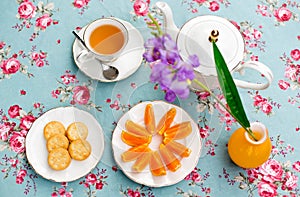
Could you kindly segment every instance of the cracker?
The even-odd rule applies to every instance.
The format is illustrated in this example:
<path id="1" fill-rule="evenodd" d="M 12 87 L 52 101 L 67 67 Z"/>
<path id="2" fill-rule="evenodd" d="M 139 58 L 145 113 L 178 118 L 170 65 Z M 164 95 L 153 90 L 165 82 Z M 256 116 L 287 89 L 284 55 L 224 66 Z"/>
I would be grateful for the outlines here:
<path id="1" fill-rule="evenodd" d="M 54 170 L 63 170 L 67 168 L 70 164 L 71 162 L 71 158 L 68 151 L 66 149 L 62 148 L 58 148 L 51 151 L 48 156 L 48 163 L 50 167 Z"/>
<path id="2" fill-rule="evenodd" d="M 45 127 L 44 128 L 44 136 L 47 141 L 51 136 L 58 134 L 66 135 L 65 134 L 65 128 L 63 124 L 61 122 L 57 121 L 50 121 L 52 122 L 47 123 Z"/>
<path id="3" fill-rule="evenodd" d="M 91 146 L 89 142 L 85 140 L 81 140 L 80 139 L 72 141 L 70 145 L 69 146 L 68 150 L 70 154 L 71 157 L 76 160 L 84 160 L 89 157 L 89 156 L 91 153 Z"/>
<path id="4" fill-rule="evenodd" d="M 80 139 L 85 140 L 87 138 L 88 134 L 88 129 L 86 125 L 84 123 L 80 122 L 73 122 L 73 123 L 69 125 L 67 129 L 66 134 L 69 140 L 72 141 Z"/>
<path id="5" fill-rule="evenodd" d="M 54 149 L 61 147 L 62 148 L 67 149 L 69 145 L 69 141 L 67 137 L 65 135 L 59 134 L 57 134 L 53 136 L 48 139 L 47 142 L 46 147 L 47 145 L 47 150 L 50 152 Z"/>

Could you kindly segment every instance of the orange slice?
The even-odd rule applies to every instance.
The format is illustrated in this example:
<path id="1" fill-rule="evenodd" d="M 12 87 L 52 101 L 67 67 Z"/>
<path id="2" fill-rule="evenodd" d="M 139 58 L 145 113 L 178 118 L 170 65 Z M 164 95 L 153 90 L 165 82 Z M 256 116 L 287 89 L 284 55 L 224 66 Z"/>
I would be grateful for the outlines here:
<path id="1" fill-rule="evenodd" d="M 157 176 L 161 176 L 166 175 L 166 170 L 164 166 L 163 162 L 158 152 L 159 151 L 153 151 L 151 156 L 149 166 L 150 164 L 150 168 L 152 175 Z"/>
<path id="2" fill-rule="evenodd" d="M 132 169 L 137 172 L 142 172 L 146 167 L 149 163 L 151 155 L 152 155 L 151 152 L 151 151 L 149 152 L 144 152 L 141 156 L 137 158 L 136 162 L 133 164 Z"/>
<path id="3" fill-rule="evenodd" d="M 163 139 L 164 144 L 167 144 L 170 140 L 174 139 L 174 140 L 178 139 L 182 139 L 187 137 L 187 136 L 191 134 L 192 130 L 191 123 L 188 121 L 181 123 L 175 125 L 168 129 L 164 132 L 164 141 Z"/>
<path id="4" fill-rule="evenodd" d="M 155 125 L 155 119 L 154 112 L 152 104 L 147 104 L 145 108 L 144 119 L 145 126 L 147 130 L 150 134 L 155 134 L 156 130 Z"/>
<path id="5" fill-rule="evenodd" d="M 161 155 L 164 162 L 169 170 L 173 172 L 177 171 L 181 166 L 181 164 L 180 162 L 173 153 L 166 148 L 165 145 L 161 144 L 160 143 L 159 150 L 159 151 Z"/>
<path id="6" fill-rule="evenodd" d="M 149 134 L 145 128 L 141 125 L 134 122 L 130 120 L 127 120 L 125 124 L 125 127 L 127 131 L 137 135 L 145 136 L 149 135 Z"/>
<path id="7" fill-rule="evenodd" d="M 167 149 L 168 149 L 172 152 L 182 157 L 188 157 L 190 155 L 191 151 L 192 150 L 188 148 L 182 144 L 178 142 L 172 140 L 170 141 L 165 145 Z"/>
<path id="8" fill-rule="evenodd" d="M 122 131 L 121 136 L 122 141 L 128 145 L 131 146 L 138 146 L 144 144 L 149 144 L 151 142 L 152 138 L 152 136 L 151 135 L 147 136 L 142 136 L 131 133 L 124 131 Z"/>
<path id="9" fill-rule="evenodd" d="M 149 149 L 148 144 L 142 144 L 142 145 L 134 147 L 131 148 L 121 154 L 121 157 L 124 162 L 127 162 L 135 160 L 139 157 L 145 152 L 149 152 L 150 151 L 150 147 Z"/>
<path id="10" fill-rule="evenodd" d="M 161 135 L 169 128 L 173 121 L 175 117 L 176 113 L 176 108 L 171 108 L 170 110 L 166 112 L 166 113 L 160 120 L 158 124 L 157 129 L 158 133 Z"/>

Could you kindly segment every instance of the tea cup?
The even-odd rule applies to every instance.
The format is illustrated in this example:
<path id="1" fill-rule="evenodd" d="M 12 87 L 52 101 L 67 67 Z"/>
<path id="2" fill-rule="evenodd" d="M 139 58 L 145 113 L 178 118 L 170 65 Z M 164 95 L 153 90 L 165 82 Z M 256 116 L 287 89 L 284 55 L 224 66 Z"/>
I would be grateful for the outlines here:
<path id="1" fill-rule="evenodd" d="M 101 60 L 99 61 L 103 62 L 110 62 L 116 59 L 120 56 L 128 42 L 128 30 L 122 22 L 116 18 L 101 18 L 90 23 L 85 29 L 83 33 L 83 39 L 85 46 L 77 55 L 76 59 L 79 63 L 83 63 L 93 59 Z"/>

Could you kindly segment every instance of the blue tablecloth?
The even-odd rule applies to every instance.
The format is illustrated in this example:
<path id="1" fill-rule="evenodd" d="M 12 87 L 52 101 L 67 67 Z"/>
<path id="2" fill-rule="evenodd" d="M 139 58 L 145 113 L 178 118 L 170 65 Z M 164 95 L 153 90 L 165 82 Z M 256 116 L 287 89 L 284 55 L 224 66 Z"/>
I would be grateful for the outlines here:
<path id="1" fill-rule="evenodd" d="M 244 60 L 258 60 L 269 66 L 274 75 L 274 81 L 268 89 L 259 91 L 239 89 L 248 117 L 252 121 L 260 121 L 267 126 L 274 147 L 269 160 L 258 169 L 245 170 L 232 163 L 227 152 L 227 142 L 232 132 L 240 126 L 230 118 L 225 117 L 217 110 L 213 100 L 203 93 L 199 94 L 192 93 L 187 100 L 176 100 L 175 104 L 180 106 L 187 111 L 198 125 L 202 140 L 202 152 L 197 166 L 185 179 L 175 185 L 159 188 L 152 188 L 138 184 L 127 178 L 115 163 L 111 146 L 112 133 L 119 118 L 133 106 L 141 101 L 152 100 L 164 100 L 164 94 L 153 84 L 149 82 L 150 67 L 143 61 L 137 71 L 129 77 L 118 82 L 106 83 L 91 79 L 80 71 L 74 62 L 72 50 L 74 39 L 71 30 L 79 30 L 95 19 L 113 16 L 129 22 L 140 31 L 145 40 L 151 37 L 150 30 L 146 27 L 145 17 L 136 17 L 133 8 L 134 0 L 1 0 L 0 5 L 0 118 L 0 142 L 1 196 L 157 196 L 300 196 L 299 184 L 300 168 L 300 42 L 299 20 L 300 8 L 300 1 L 278 0 L 257 0 L 253 1 L 221 0 L 165 0 L 173 10 L 175 23 L 180 26 L 193 17 L 200 15 L 217 15 L 228 19 L 236 25 L 244 38 L 246 44 Z M 97 167 L 84 177 L 70 183 L 57 183 L 44 179 L 33 170 L 27 160 L 25 149 L 25 137 L 32 123 L 45 112 L 53 108 L 73 105 L 94 115 L 103 129 L 105 140 L 105 151 Z M 150 8 L 157 1 L 150 1 Z M 252 78 L 251 72 L 246 78 Z"/>

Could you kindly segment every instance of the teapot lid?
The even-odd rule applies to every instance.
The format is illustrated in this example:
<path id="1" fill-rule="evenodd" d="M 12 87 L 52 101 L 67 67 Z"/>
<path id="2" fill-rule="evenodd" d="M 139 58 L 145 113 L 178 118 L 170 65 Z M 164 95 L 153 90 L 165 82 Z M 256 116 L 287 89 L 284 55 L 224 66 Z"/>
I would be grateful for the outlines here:
<path id="1" fill-rule="evenodd" d="M 195 70 L 206 76 L 211 75 L 217 75 L 216 72 L 213 54 L 213 50 L 211 42 L 209 40 L 210 35 L 213 30 L 218 30 L 219 33 L 218 40 L 216 43 L 224 58 L 227 64 L 229 70 L 232 71 L 239 63 L 243 59 L 244 51 L 244 41 L 239 31 L 231 22 L 226 19 L 216 16 L 206 15 L 204 16 L 199 16 L 192 19 L 185 23 L 181 29 L 177 37 L 177 42 L 181 57 L 185 59 L 190 55 L 196 54 L 199 58 L 200 66 L 197 68 Z"/>

